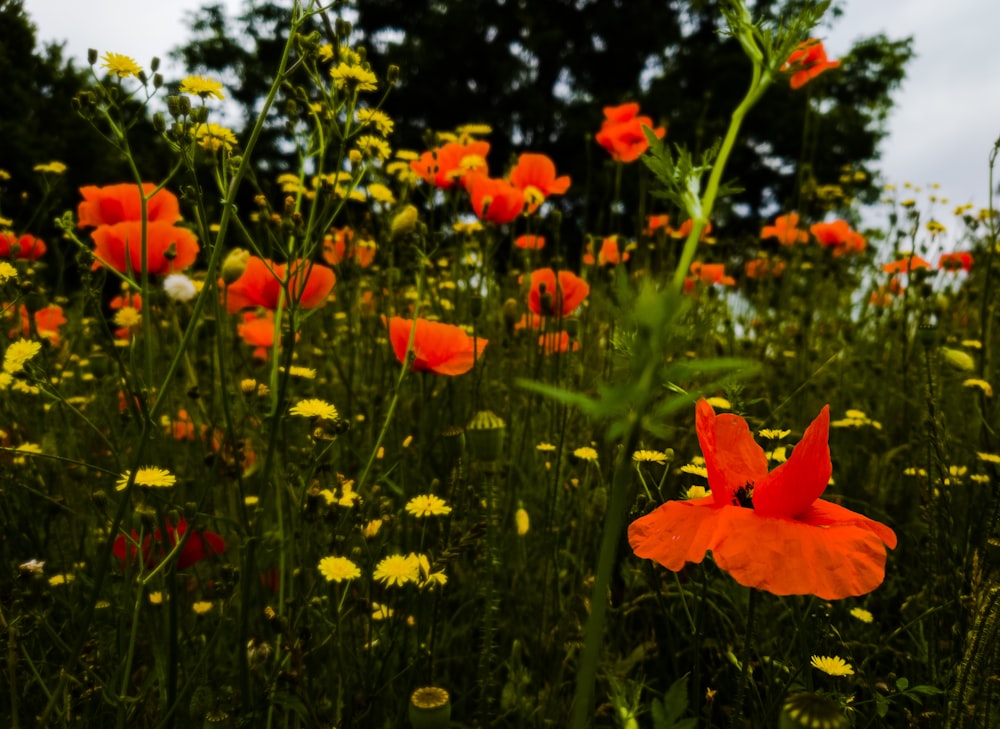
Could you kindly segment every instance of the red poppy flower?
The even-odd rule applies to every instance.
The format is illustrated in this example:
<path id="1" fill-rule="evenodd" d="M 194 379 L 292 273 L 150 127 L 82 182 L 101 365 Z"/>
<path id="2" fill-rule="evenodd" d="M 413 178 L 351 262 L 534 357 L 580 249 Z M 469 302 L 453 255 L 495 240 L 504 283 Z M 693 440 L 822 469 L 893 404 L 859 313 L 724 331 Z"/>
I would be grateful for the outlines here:
<path id="1" fill-rule="evenodd" d="M 668 232 L 670 218 L 669 214 L 661 214 L 657 215 L 651 215 L 647 216 L 647 224 L 643 234 L 649 237 L 653 237 L 657 230 L 662 229 Z"/>
<path id="2" fill-rule="evenodd" d="M 510 223 L 519 216 L 525 207 L 525 194 L 505 180 L 490 178 L 481 173 L 475 173 L 466 176 L 464 183 L 469 194 L 474 211 L 478 218 L 500 224 Z"/>
<path id="3" fill-rule="evenodd" d="M 200 249 L 197 239 L 191 231 L 160 221 L 147 224 L 147 266 L 149 274 L 165 274 L 180 271 L 193 264 Z M 98 227 L 90 234 L 95 243 L 95 268 L 105 263 L 119 272 L 137 274 L 141 271 L 142 257 L 142 237 L 141 222 L 136 219 Z"/>
<path id="4" fill-rule="evenodd" d="M 693 227 L 693 220 L 689 219 L 683 222 L 679 228 L 675 229 L 669 229 L 669 233 L 673 238 L 682 239 L 686 239 L 690 234 Z M 706 221 L 699 240 L 710 243 L 714 243 L 715 239 L 710 237 L 712 230 L 712 225 L 711 221 Z"/>
<path id="5" fill-rule="evenodd" d="M 643 126 L 651 128 L 656 137 L 662 139 L 666 132 L 664 127 L 653 128 L 652 120 L 647 116 L 638 116 L 639 105 L 633 102 L 614 107 L 604 107 L 605 118 L 601 128 L 595 137 L 597 142 L 618 162 L 633 162 L 648 148 L 648 143 L 642 130 Z"/>
<path id="6" fill-rule="evenodd" d="M 860 253 L 864 251 L 867 245 L 864 237 L 859 233 L 853 230 L 847 222 L 841 219 L 828 222 L 822 222 L 811 225 L 809 230 L 821 245 L 832 248 L 834 257 L 849 253 Z"/>
<path id="7" fill-rule="evenodd" d="M 828 444 L 829 406 L 825 407 L 808 428 L 788 460 L 769 473 L 766 455 L 753 438 L 745 419 L 732 414 L 717 415 L 704 398 L 696 407 L 696 425 L 711 488 L 710 496 L 684 501 L 671 501 L 632 523 L 627 531 L 630 544 L 638 557 L 651 559 L 676 572 L 688 562 L 700 562 L 710 550 L 717 565 L 743 585 L 780 595 L 811 594 L 829 600 L 867 594 L 883 582 L 887 547 L 896 547 L 896 535 L 889 527 L 833 503 L 819 499 L 828 484 L 832 469 Z"/>
<path id="8" fill-rule="evenodd" d="M 532 250 L 540 250 L 544 248 L 546 240 L 544 236 L 526 234 L 520 236 L 515 239 L 514 244 L 517 248 Z"/>
<path id="9" fill-rule="evenodd" d="M 629 260 L 630 254 L 627 250 L 623 252 L 620 250 L 616 236 L 609 236 L 603 239 L 601 247 L 596 259 L 593 254 L 593 245 L 591 241 L 587 243 L 586 250 L 582 260 L 585 265 L 616 265 Z"/>
<path id="10" fill-rule="evenodd" d="M 460 327 L 418 318 L 411 351 L 414 357 L 412 371 L 429 371 L 436 374 L 453 376 L 463 374 L 471 370 L 477 359 L 488 344 L 488 340 L 481 338 L 473 339 Z M 397 359 L 402 363 L 405 359 L 413 321 L 393 316 L 388 323 L 390 341 Z"/>
<path id="11" fill-rule="evenodd" d="M 486 159 L 490 146 L 488 142 L 475 141 L 467 144 L 450 142 L 432 151 L 424 152 L 418 160 L 411 161 L 410 166 L 415 173 L 427 182 L 441 189 L 451 188 L 457 180 L 462 180 L 465 175 L 471 172 L 487 173 Z"/>
<path id="12" fill-rule="evenodd" d="M 102 187 L 88 186 L 79 189 L 85 200 L 78 205 L 78 227 L 110 225 L 127 221 L 139 221 L 141 217 L 141 205 L 139 187 L 131 182 Z M 179 203 L 175 195 L 163 188 L 147 201 L 147 217 L 150 222 L 156 221 L 172 224 L 180 219 Z M 150 195 L 157 185 L 151 183 L 143 183 L 142 189 L 144 195 Z"/>
<path id="13" fill-rule="evenodd" d="M 735 285 L 735 281 L 731 276 L 725 275 L 725 263 L 704 263 L 696 261 L 691 264 L 690 269 L 691 275 L 706 285 L 712 285 L 717 284 L 725 286 L 731 286 Z"/>
<path id="14" fill-rule="evenodd" d="M 809 240 L 807 231 L 798 228 L 799 216 L 796 212 L 776 217 L 773 225 L 763 226 L 760 235 L 760 239 L 776 238 L 781 245 L 793 245 L 797 243 L 805 243 Z"/>
<path id="15" fill-rule="evenodd" d="M 955 273 L 959 270 L 970 271 L 973 264 L 973 255 L 969 252 L 943 253 L 939 260 L 938 268 Z"/>
<path id="16" fill-rule="evenodd" d="M 755 279 L 763 278 L 768 276 L 776 278 L 781 277 L 787 265 L 786 262 L 779 259 L 757 258 L 746 261 L 745 269 L 746 278 Z"/>
<path id="17" fill-rule="evenodd" d="M 15 258 L 19 259 L 36 260 L 46 253 L 47 248 L 43 240 L 34 236 L 26 234 L 19 237 L 12 233 L 0 233 L 0 258 L 9 259 Z"/>
<path id="18" fill-rule="evenodd" d="M 373 262 L 376 251 L 376 244 L 371 239 L 356 240 L 354 232 L 350 227 L 344 227 L 324 237 L 322 255 L 325 262 L 333 266 L 340 264 L 345 258 L 353 261 L 362 268 L 367 268 Z"/>
<path id="19" fill-rule="evenodd" d="M 810 39 L 801 43 L 784 64 L 781 70 L 794 72 L 789 82 L 792 89 L 797 89 L 826 70 L 840 66 L 840 61 L 829 61 L 822 42 L 817 39 Z"/>
<path id="20" fill-rule="evenodd" d="M 213 532 L 195 529 L 188 538 L 176 561 L 177 569 L 182 570 L 210 556 L 222 554 L 225 549 L 225 541 L 221 536 Z M 163 543 L 160 530 L 158 527 L 152 535 L 145 535 L 142 544 L 143 561 L 148 568 L 153 568 L 162 560 L 169 551 Z M 130 541 L 125 535 L 118 535 L 113 546 L 113 553 L 120 561 L 123 568 L 130 561 L 134 561 L 137 556 L 138 533 L 132 529 Z M 181 517 L 177 523 L 176 527 L 168 523 L 167 528 L 167 539 L 171 548 L 177 544 L 179 539 L 183 538 L 187 530 L 187 522 Z"/>
<path id="21" fill-rule="evenodd" d="M 550 268 L 532 271 L 528 302 L 529 310 L 538 315 L 564 317 L 572 313 L 589 294 L 589 286 L 586 281 L 567 270 L 559 270 L 557 279 L 556 272 Z"/>
<path id="22" fill-rule="evenodd" d="M 314 308 L 323 304 L 335 284 L 336 278 L 333 269 L 298 258 L 289 265 L 276 263 L 251 255 L 241 276 L 224 290 L 227 313 L 234 313 L 246 307 L 258 306 L 271 310 L 276 310 L 283 284 L 287 280 L 289 293 L 302 308 Z"/>
<path id="23" fill-rule="evenodd" d="M 237 332 L 246 345 L 254 347 L 253 356 L 258 359 L 267 359 L 268 353 L 274 345 L 275 337 L 274 311 L 266 311 L 259 315 L 255 312 L 244 312 L 242 316 L 242 322 L 237 325 Z"/>
<path id="24" fill-rule="evenodd" d="M 18 310 L 20 318 L 20 327 L 15 327 L 8 332 L 8 336 L 12 339 L 18 336 L 28 338 L 31 334 L 31 323 L 33 319 L 35 331 L 39 338 L 48 340 L 53 346 L 58 347 L 61 341 L 59 328 L 68 322 L 61 306 L 56 305 L 50 305 L 35 311 L 30 317 L 27 307 L 22 304 Z M 6 307 L 8 316 L 12 318 L 13 306 Z"/>
<path id="25" fill-rule="evenodd" d="M 922 269 L 928 269 L 931 267 L 929 262 L 919 256 L 914 255 L 912 256 L 907 256 L 896 261 L 888 263 L 882 265 L 882 270 L 887 273 L 893 274 L 900 273 L 909 273 L 915 270 Z"/>
<path id="26" fill-rule="evenodd" d="M 524 153 L 519 156 L 517 163 L 510 173 L 509 180 L 512 185 L 523 192 L 528 205 L 527 214 L 533 213 L 549 195 L 565 193 L 570 185 L 572 179 L 568 176 L 556 177 L 556 170 L 555 165 L 549 157 L 543 154 L 531 153 Z"/>
<path id="27" fill-rule="evenodd" d="M 544 355 L 549 355 L 579 350 L 579 341 L 571 341 L 570 336 L 565 330 L 560 332 L 549 332 L 539 336 L 538 344 Z"/>

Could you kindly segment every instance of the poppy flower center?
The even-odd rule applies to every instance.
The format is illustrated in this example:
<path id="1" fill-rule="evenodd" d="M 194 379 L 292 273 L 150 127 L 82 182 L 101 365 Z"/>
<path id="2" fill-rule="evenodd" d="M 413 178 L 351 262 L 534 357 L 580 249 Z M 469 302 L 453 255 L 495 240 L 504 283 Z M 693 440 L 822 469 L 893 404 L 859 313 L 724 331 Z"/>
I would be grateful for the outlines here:
<path id="1" fill-rule="evenodd" d="M 733 505 L 752 509 L 754 508 L 752 499 L 754 484 L 751 482 L 746 482 L 745 485 L 741 486 L 734 492 L 732 500 Z"/>

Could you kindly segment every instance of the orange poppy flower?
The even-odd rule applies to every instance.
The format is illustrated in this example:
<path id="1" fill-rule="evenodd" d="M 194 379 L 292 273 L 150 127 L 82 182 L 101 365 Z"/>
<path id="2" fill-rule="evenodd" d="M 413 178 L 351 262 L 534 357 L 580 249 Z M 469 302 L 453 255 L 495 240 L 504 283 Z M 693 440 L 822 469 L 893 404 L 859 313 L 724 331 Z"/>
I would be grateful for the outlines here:
<path id="1" fill-rule="evenodd" d="M 773 225 L 763 226 L 760 235 L 760 239 L 776 238 L 781 245 L 791 245 L 808 242 L 808 234 L 805 230 L 798 228 L 799 216 L 796 212 L 776 217 Z"/>
<path id="2" fill-rule="evenodd" d="M 538 344 L 543 354 L 550 355 L 572 351 L 574 352 L 579 350 L 579 341 L 571 341 L 569 334 L 565 331 L 558 332 L 549 332 L 539 336 Z"/>
<path id="3" fill-rule="evenodd" d="M 683 222 L 679 228 L 675 229 L 669 229 L 669 233 L 673 238 L 680 239 L 686 239 L 690 234 L 693 227 L 693 220 L 689 219 Z M 710 237 L 712 230 L 712 225 L 711 221 L 706 221 L 699 240 L 705 242 L 714 243 L 715 239 Z"/>
<path id="4" fill-rule="evenodd" d="M 373 262 L 376 251 L 376 243 L 369 239 L 355 241 L 355 236 L 352 229 L 346 227 L 339 230 L 334 230 L 332 234 L 325 236 L 323 244 L 322 256 L 325 262 L 331 265 L 338 265 L 346 258 L 352 260 L 362 268 L 367 268 Z"/>
<path id="5" fill-rule="evenodd" d="M 136 309 L 138 311 L 142 311 L 142 298 L 140 293 L 126 290 L 123 294 L 115 297 L 109 302 L 109 308 L 116 311 L 126 306 Z"/>
<path id="6" fill-rule="evenodd" d="M 617 237 L 613 235 L 604 238 L 596 259 L 593 254 L 593 243 L 588 241 L 584 255 L 582 260 L 585 265 L 593 265 L 596 263 L 601 266 L 606 265 L 616 265 L 629 260 L 630 254 L 627 250 L 622 252 L 619 248 Z"/>
<path id="7" fill-rule="evenodd" d="M 512 185 L 523 192 L 527 203 L 527 214 L 533 213 L 549 195 L 565 193 L 570 186 L 571 180 L 569 176 L 556 177 L 556 170 L 555 165 L 549 157 L 543 154 L 531 153 L 524 153 L 519 156 L 517 163 L 510 173 L 509 180 Z"/>
<path id="8" fill-rule="evenodd" d="M 12 233 L 0 233 L 0 258 L 9 259 L 19 259 L 36 260 L 46 253 L 47 248 L 43 240 L 34 236 L 26 234 L 19 237 Z"/>
<path id="9" fill-rule="evenodd" d="M 837 219 L 830 222 L 822 222 L 813 224 L 809 229 L 819 244 L 833 249 L 833 255 L 838 256 L 848 253 L 862 253 L 866 247 L 866 240 L 861 234 L 851 229 L 850 225 L 844 219 Z"/>
<path id="10" fill-rule="evenodd" d="M 866 594 L 880 585 L 884 578 L 886 547 L 896 548 L 896 535 L 890 527 L 821 498 L 833 471 L 828 443 L 829 405 L 825 407 L 807 429 L 787 461 L 770 473 L 764 451 L 755 441 L 744 418 L 731 414 L 718 415 L 704 398 L 696 406 L 696 426 L 712 493 L 704 498 L 669 502 L 629 525 L 628 540 L 637 556 L 653 560 L 676 572 L 688 562 L 700 562 L 710 550 L 717 565 L 742 585 L 781 595 L 808 594 L 831 600 Z"/>
<path id="11" fill-rule="evenodd" d="M 735 285 L 735 281 L 731 276 L 725 275 L 725 263 L 705 263 L 698 261 L 691 263 L 690 270 L 691 275 L 706 285 L 710 285 L 719 284 L 725 286 L 731 286 Z"/>
<path id="12" fill-rule="evenodd" d="M 274 312 L 269 310 L 258 314 L 254 312 L 243 312 L 242 320 L 237 326 L 237 333 L 246 344 L 254 348 L 253 354 L 254 358 L 263 360 L 267 359 L 269 351 L 273 348 L 275 341 L 275 331 Z M 281 343 L 279 338 L 279 348 Z"/>
<path id="13" fill-rule="evenodd" d="M 749 260 L 745 264 L 745 273 L 747 278 L 754 279 L 764 278 L 768 276 L 776 278 L 781 277 L 787 266 L 786 262 L 779 259 L 757 258 Z"/>
<path id="14" fill-rule="evenodd" d="M 973 255 L 969 252 L 943 253 L 939 259 L 938 268 L 955 273 L 959 270 L 970 271 L 973 263 Z"/>
<path id="15" fill-rule="evenodd" d="M 480 172 L 465 176 L 464 183 L 469 194 L 474 211 L 478 218 L 499 224 L 503 224 L 511 222 L 519 216 L 524 209 L 526 201 L 524 192 L 515 187 L 505 180 L 490 178 Z"/>
<path id="16" fill-rule="evenodd" d="M 481 338 L 472 339 L 461 327 L 418 318 L 411 351 L 413 356 L 412 372 L 429 371 L 436 374 L 452 376 L 464 374 L 470 370 L 487 345 L 489 340 Z M 390 341 L 397 359 L 403 364 L 405 359 L 413 321 L 393 316 L 388 323 Z"/>
<path id="17" fill-rule="evenodd" d="M 919 256 L 907 256 L 896 261 L 881 265 L 883 271 L 890 274 L 905 273 L 907 274 L 915 270 L 922 269 L 928 269 L 931 267 L 929 262 Z"/>
<path id="18" fill-rule="evenodd" d="M 840 61 L 829 61 L 823 44 L 817 39 L 810 39 L 801 43 L 784 64 L 781 70 L 794 72 L 789 82 L 792 89 L 797 89 L 826 70 L 840 66 Z"/>
<path id="19" fill-rule="evenodd" d="M 102 187 L 88 186 L 79 189 L 85 200 L 78 205 L 78 228 L 109 225 L 127 221 L 138 221 L 141 217 L 141 205 L 139 187 L 131 182 Z M 150 222 L 157 221 L 172 224 L 180 219 L 179 203 L 175 195 L 163 188 L 147 201 L 147 217 Z M 157 186 L 152 183 L 142 183 L 143 195 L 149 195 Z"/>
<path id="20" fill-rule="evenodd" d="M 638 116 L 639 105 L 633 102 L 614 107 L 605 107 L 603 111 L 605 117 L 600 130 L 594 139 L 617 161 L 628 163 L 636 160 L 648 147 L 648 143 L 642 130 L 643 126 L 651 128 L 656 137 L 662 139 L 666 132 L 664 127 L 654 127 L 651 118 L 647 116 Z"/>
<path id="21" fill-rule="evenodd" d="M 662 214 L 658 215 L 651 215 L 647 216 L 647 223 L 643 234 L 649 237 L 653 237 L 657 230 L 664 229 L 667 233 L 669 230 L 669 224 L 670 218 L 669 214 Z"/>
<path id="22" fill-rule="evenodd" d="M 19 306 L 20 326 L 10 330 L 8 334 L 9 338 L 20 336 L 27 338 L 31 336 L 31 324 L 33 320 L 35 331 L 39 338 L 49 341 L 53 346 L 58 347 L 61 342 L 60 327 L 68 322 L 61 306 L 56 305 L 50 305 L 35 311 L 30 317 L 27 307 L 23 304 Z M 7 312 L 11 311 L 13 307 L 7 307 Z"/>
<path id="23" fill-rule="evenodd" d="M 227 313 L 234 313 L 244 308 L 256 306 L 275 311 L 286 281 L 289 294 L 303 308 L 314 308 L 323 304 L 335 284 L 336 277 L 332 269 L 322 265 L 298 259 L 287 265 L 273 262 L 251 255 L 241 276 L 224 290 Z"/>
<path id="24" fill-rule="evenodd" d="M 544 248 L 546 240 L 544 236 L 526 234 L 520 236 L 515 239 L 514 244 L 517 248 L 532 250 L 540 250 Z"/>
<path id="25" fill-rule="evenodd" d="M 567 270 L 560 270 L 557 277 L 556 272 L 550 268 L 532 271 L 528 302 L 529 310 L 537 315 L 564 317 L 572 313 L 588 295 L 590 288 L 586 281 Z"/>
<path id="26" fill-rule="evenodd" d="M 424 152 L 418 160 L 410 161 L 411 169 L 422 179 L 440 189 L 448 189 L 470 172 L 487 173 L 486 157 L 490 148 L 489 142 L 475 141 L 467 144 L 450 142 L 431 151 Z"/>
<path id="27" fill-rule="evenodd" d="M 200 249 L 197 239 L 192 232 L 163 221 L 152 221 L 147 224 L 147 266 L 149 274 L 164 274 L 180 271 L 193 264 Z M 142 226 L 139 220 L 129 220 L 99 227 L 90 233 L 95 245 L 95 269 L 105 263 L 119 272 L 137 274 L 141 271 L 142 259 Z"/>

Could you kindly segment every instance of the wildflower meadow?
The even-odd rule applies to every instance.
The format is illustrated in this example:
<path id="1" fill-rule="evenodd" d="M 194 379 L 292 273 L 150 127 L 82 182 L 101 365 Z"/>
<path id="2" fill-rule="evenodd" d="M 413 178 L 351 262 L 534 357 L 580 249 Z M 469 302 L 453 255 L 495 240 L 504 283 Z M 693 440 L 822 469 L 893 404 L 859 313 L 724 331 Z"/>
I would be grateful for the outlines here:
<path id="1" fill-rule="evenodd" d="M 238 82 L 202 72 L 165 80 L 158 59 L 134 59 L 109 48 L 90 52 L 87 85 L 64 112 L 123 173 L 66 186 L 67 163 L 40 157 L 30 173 L 43 195 L 13 195 L 15 173 L 0 168 L 0 722 L 9 727 L 409 727 L 811 728 L 1000 726 L 1000 424 L 995 393 L 1000 267 L 996 211 L 947 202 L 947 191 L 896 181 L 866 203 L 850 193 L 869 173 L 847 165 L 827 180 L 819 163 L 784 171 L 797 185 L 761 218 L 737 214 L 725 202 L 745 189 L 741 148 L 774 93 L 808 114 L 803 146 L 823 116 L 822 88 L 863 58 L 829 59 L 817 32 L 828 2 L 788 2 L 774 18 L 756 18 L 743 0 L 719 4 L 713 32 L 740 49 L 735 102 L 719 112 L 724 133 L 689 147 L 626 93 L 600 100 L 573 161 L 515 137 L 510 158 L 495 157 L 493 123 L 450 107 L 451 127 L 424 130 L 422 147 L 400 147 L 388 105 L 408 69 L 373 62 L 337 3 L 296 0 L 281 17 L 280 54 L 245 131 L 225 111 Z M 286 154 L 284 167 L 257 158 L 266 139 Z M 991 179 L 998 146 L 982 166 Z"/>

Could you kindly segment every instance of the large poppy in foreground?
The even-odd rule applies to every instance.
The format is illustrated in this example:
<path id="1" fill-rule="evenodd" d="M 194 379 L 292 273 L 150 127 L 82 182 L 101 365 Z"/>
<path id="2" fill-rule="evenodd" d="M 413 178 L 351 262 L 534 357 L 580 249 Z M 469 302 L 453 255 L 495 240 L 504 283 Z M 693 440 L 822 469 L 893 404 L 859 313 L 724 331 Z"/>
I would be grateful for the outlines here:
<path id="1" fill-rule="evenodd" d="M 471 337 L 458 326 L 418 318 L 411 351 L 414 357 L 412 371 L 429 371 L 436 374 L 453 376 L 464 374 L 473 368 L 476 360 L 482 353 L 488 343 L 488 339 Z M 397 359 L 402 363 L 405 359 L 413 322 L 399 317 L 392 317 L 388 323 L 390 341 Z"/>
<path id="2" fill-rule="evenodd" d="M 79 189 L 84 200 L 78 205 L 78 228 L 95 226 L 110 225 L 126 221 L 141 221 L 141 202 L 139 186 L 133 183 L 123 183 L 103 187 L 86 186 Z M 151 196 L 147 201 L 147 219 L 151 222 L 157 221 L 172 224 L 180 219 L 179 202 L 175 195 L 166 189 L 162 189 L 152 194 L 156 187 L 154 183 L 142 183 L 142 195 Z"/>
<path id="3" fill-rule="evenodd" d="M 166 222 L 152 221 L 147 224 L 146 237 L 147 270 L 151 274 L 166 274 L 183 270 L 194 263 L 200 249 L 197 239 L 191 231 Z M 95 245 L 95 268 L 105 263 L 119 272 L 137 274 L 142 271 L 142 223 L 138 220 L 131 220 L 108 225 L 102 225 L 90 233 Z"/>
<path id="4" fill-rule="evenodd" d="M 810 594 L 829 600 L 865 594 L 879 586 L 884 578 L 886 547 L 895 548 L 897 536 L 889 527 L 821 498 L 832 472 L 828 439 L 830 406 L 826 406 L 808 428 L 788 460 L 769 473 L 765 453 L 754 440 L 745 419 L 732 414 L 717 415 L 704 398 L 697 403 L 696 428 L 707 467 L 711 496 L 683 501 L 671 501 L 632 523 L 628 530 L 629 542 L 638 557 L 651 559 L 676 572 L 688 562 L 700 562 L 710 550 L 717 565 L 741 584 L 780 595 Z"/>

